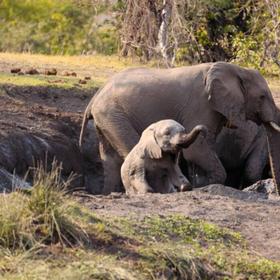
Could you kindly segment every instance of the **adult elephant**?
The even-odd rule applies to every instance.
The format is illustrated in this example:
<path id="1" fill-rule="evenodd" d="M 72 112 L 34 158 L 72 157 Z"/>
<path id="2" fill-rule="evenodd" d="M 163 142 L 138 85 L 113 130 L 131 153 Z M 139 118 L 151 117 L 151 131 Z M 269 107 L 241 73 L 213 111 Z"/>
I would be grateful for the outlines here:
<path id="1" fill-rule="evenodd" d="M 263 176 L 267 176 L 266 172 L 269 161 L 269 157 L 267 143 L 267 134 L 263 125 L 259 126 L 249 120 L 244 123 L 236 129 L 231 129 L 224 126 L 216 139 L 215 150 L 226 171 L 227 177 L 225 183 L 225 185 L 237 188 L 243 188 L 248 186 L 263 178 Z M 208 181 L 205 172 L 193 163 L 189 162 L 187 163 L 182 157 L 181 162 L 181 169 L 189 178 L 193 186 L 199 186 Z"/>
<path id="2" fill-rule="evenodd" d="M 188 132 L 197 125 L 202 124 L 208 127 L 209 133 L 205 139 L 199 138 L 188 150 L 184 150 L 184 158 L 196 164 L 207 173 L 208 183 L 224 183 L 226 179 L 226 172 L 214 149 L 215 138 L 223 126 L 238 127 L 248 118 L 259 124 L 263 123 L 268 131 L 271 154 L 274 164 L 274 176 L 278 184 L 280 180 L 278 153 L 277 147 L 280 128 L 276 124 L 277 109 L 267 84 L 265 80 L 258 71 L 244 68 L 226 62 L 218 62 L 171 69 L 156 69 L 138 68 L 125 70 L 114 76 L 92 99 L 85 112 L 80 138 L 80 145 L 83 138 L 84 128 L 88 119 L 93 116 L 99 136 L 100 146 L 100 153 L 104 168 L 104 193 L 109 193 L 117 189 L 120 181 L 120 167 L 125 157 L 137 143 L 143 130 L 152 123 L 164 119 L 173 119 L 182 124 Z"/>

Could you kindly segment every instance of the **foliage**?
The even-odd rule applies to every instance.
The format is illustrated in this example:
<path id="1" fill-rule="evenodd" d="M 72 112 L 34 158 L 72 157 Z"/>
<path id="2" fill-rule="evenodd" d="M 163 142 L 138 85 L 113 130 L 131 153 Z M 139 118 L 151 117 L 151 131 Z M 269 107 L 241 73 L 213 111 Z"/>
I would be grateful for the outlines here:
<path id="1" fill-rule="evenodd" d="M 0 36 L 5 39 L 0 41 L 0 51 L 31 52 L 50 54 L 78 54 L 85 53 L 96 50 L 102 53 L 109 54 L 117 51 L 117 38 L 115 28 L 109 24 L 106 28 L 100 27 L 95 24 L 95 17 L 104 10 L 106 1 L 99 1 L 51 0 L 24 0 L 20 1 L 14 0 L 4 0 L 0 2 Z"/>
<path id="2" fill-rule="evenodd" d="M 233 60 L 238 63 L 265 71 L 266 64 L 274 63 L 279 66 L 280 22 L 280 0 L 266 0 L 233 0 L 186 0 L 142 1 L 140 6 L 136 0 L 126 0 L 126 9 L 123 9 L 121 40 L 123 55 L 137 55 L 142 57 L 146 60 L 159 56 L 159 29 L 163 19 L 161 13 L 164 3 L 172 6 L 170 19 L 168 23 L 168 48 L 170 60 L 179 63 L 195 63 L 224 60 L 229 61 Z"/>
<path id="3" fill-rule="evenodd" d="M 51 54 L 92 54 L 97 52 L 109 55 L 119 52 L 123 56 L 139 57 L 145 62 L 159 58 L 163 55 L 159 46 L 159 31 L 164 18 L 162 14 L 164 3 L 168 3 L 172 6 L 170 19 L 168 23 L 167 35 L 168 39 L 166 49 L 171 62 L 175 64 L 196 63 L 222 60 L 231 61 L 258 69 L 265 73 L 270 72 L 266 66 L 273 64 L 280 67 L 279 53 L 280 45 L 280 0 L 179 0 L 158 0 L 154 1 L 120 0 L 115 1 L 99 0 L 1 0 L 0 5 L 0 51 L 29 52 Z"/>

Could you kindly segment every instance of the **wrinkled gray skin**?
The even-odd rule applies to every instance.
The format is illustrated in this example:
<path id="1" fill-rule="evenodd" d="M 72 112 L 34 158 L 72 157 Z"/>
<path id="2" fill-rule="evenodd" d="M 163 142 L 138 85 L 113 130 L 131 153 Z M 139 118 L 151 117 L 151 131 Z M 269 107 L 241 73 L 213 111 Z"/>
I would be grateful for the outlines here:
<path id="1" fill-rule="evenodd" d="M 201 131 L 205 138 L 207 129 L 203 126 L 196 126 L 188 135 L 186 132 L 184 127 L 174 120 L 162 120 L 152 124 L 144 130 L 138 143 L 130 152 L 127 156 L 121 168 L 121 176 L 123 184 L 127 194 L 144 194 L 148 192 L 155 192 L 166 193 L 175 192 L 177 188 L 181 191 L 191 190 L 192 188 L 189 182 L 182 173 L 178 165 L 179 152 L 184 148 L 186 148 L 192 144 L 200 133 Z"/>
<path id="2" fill-rule="evenodd" d="M 0 167 L 0 193 L 3 192 L 10 192 L 16 189 L 26 190 L 31 188 L 31 185 L 19 177 L 15 174 L 12 174 L 3 168 Z"/>
<path id="3" fill-rule="evenodd" d="M 215 151 L 215 138 L 225 124 L 238 127 L 247 119 L 264 124 L 268 132 L 270 151 L 276 181 L 280 186 L 280 152 L 278 153 L 280 133 L 275 131 L 280 127 L 273 125 L 277 118 L 277 109 L 267 84 L 265 80 L 258 71 L 240 67 L 235 65 L 223 62 L 218 62 L 171 69 L 151 69 L 141 68 L 125 70 L 113 77 L 94 97 L 88 106 L 84 115 L 84 119 L 80 137 L 80 145 L 83 138 L 84 128 L 89 118 L 93 116 L 99 136 L 101 158 L 103 162 L 105 178 L 103 192 L 108 193 L 117 190 L 120 183 L 120 168 L 124 159 L 137 143 L 143 130 L 152 123 L 164 119 L 172 119 L 182 124 L 188 133 L 193 127 L 199 124 L 205 125 L 208 129 L 208 133 L 206 139 L 198 139 L 190 148 L 183 151 L 184 158 L 194 163 L 206 172 L 208 180 L 207 184 L 216 183 L 224 183 L 226 179 L 226 172 Z"/>
<path id="4" fill-rule="evenodd" d="M 267 144 L 267 135 L 264 126 L 258 126 L 251 121 L 247 121 L 236 129 L 232 129 L 224 127 L 217 137 L 215 147 L 217 153 L 226 171 L 227 175 L 225 185 L 237 188 L 241 188 L 246 187 L 262 179 L 266 168 L 269 162 L 269 158 Z M 208 181 L 204 172 L 199 167 L 194 164 L 181 161 L 180 165 L 184 174 L 188 174 L 188 177 L 193 186 L 199 186 Z"/>

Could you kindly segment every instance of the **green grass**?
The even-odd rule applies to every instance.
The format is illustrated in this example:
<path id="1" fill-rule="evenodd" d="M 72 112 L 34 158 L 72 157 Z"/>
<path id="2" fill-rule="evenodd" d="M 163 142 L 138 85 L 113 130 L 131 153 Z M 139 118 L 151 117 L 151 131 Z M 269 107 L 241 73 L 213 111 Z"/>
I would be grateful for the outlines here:
<path id="1" fill-rule="evenodd" d="M 198 242 L 206 242 L 210 241 L 226 243 L 229 242 L 238 242 L 242 240 L 240 234 L 232 232 L 226 229 L 219 228 L 213 224 L 207 223 L 200 220 L 195 220 L 185 217 L 178 215 L 167 217 L 148 217 L 144 218 L 142 226 L 135 225 L 137 232 L 143 234 L 146 239 L 152 238 L 154 240 L 161 241 L 165 242 L 171 239 L 175 241 L 180 241 L 193 243 Z"/>

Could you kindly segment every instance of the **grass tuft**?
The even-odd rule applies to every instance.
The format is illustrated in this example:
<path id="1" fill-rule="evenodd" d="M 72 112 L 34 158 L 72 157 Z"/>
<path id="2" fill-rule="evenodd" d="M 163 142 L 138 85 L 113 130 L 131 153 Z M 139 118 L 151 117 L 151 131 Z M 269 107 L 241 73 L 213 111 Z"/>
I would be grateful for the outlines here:
<path id="1" fill-rule="evenodd" d="M 32 246 L 35 242 L 34 237 L 32 231 L 32 214 L 27 206 L 28 199 L 25 195 L 15 192 L 9 195 L 3 194 L 0 197 L 0 246 L 5 248 L 28 247 Z"/>
<path id="2" fill-rule="evenodd" d="M 29 194 L 17 191 L 9 195 L 0 195 L 0 246 L 7 248 L 22 248 L 26 249 L 31 248 L 39 244 L 51 244 L 60 243 L 61 245 L 72 246 L 78 244 L 82 244 L 89 241 L 88 236 L 82 224 L 78 222 L 72 210 L 73 205 L 73 201 L 67 198 L 65 190 L 69 184 L 70 180 L 61 184 L 60 173 L 60 168 L 54 164 L 52 169 L 49 173 L 45 172 L 43 168 L 39 167 L 35 172 L 34 183 L 33 187 Z"/>
<path id="3" fill-rule="evenodd" d="M 156 265 L 153 270 L 152 274 L 155 279 L 190 279 L 194 280 L 203 279 L 207 280 L 208 279 L 215 279 L 218 277 L 214 277 L 219 274 L 207 261 L 190 255 L 189 256 L 186 252 L 183 257 L 178 255 L 174 252 L 170 251 L 172 252 L 162 250 L 158 250 L 154 252 L 154 257 Z"/>
<path id="4" fill-rule="evenodd" d="M 232 243 L 238 243 L 242 241 L 242 238 L 240 234 L 229 230 L 225 228 L 221 228 L 213 224 L 208 223 L 204 221 L 192 219 L 181 215 L 171 215 L 162 217 L 158 216 L 149 217 L 145 217 L 141 226 L 139 230 L 144 234 L 150 239 L 154 239 L 158 241 L 163 241 L 172 240 L 176 241 L 180 240 L 184 242 L 200 242 L 200 244 L 204 242 L 215 242 L 231 244 Z"/>

